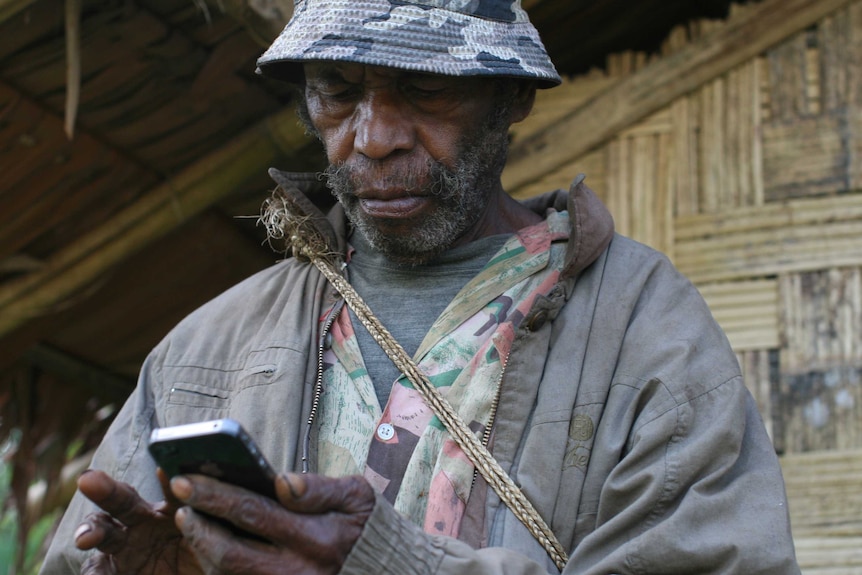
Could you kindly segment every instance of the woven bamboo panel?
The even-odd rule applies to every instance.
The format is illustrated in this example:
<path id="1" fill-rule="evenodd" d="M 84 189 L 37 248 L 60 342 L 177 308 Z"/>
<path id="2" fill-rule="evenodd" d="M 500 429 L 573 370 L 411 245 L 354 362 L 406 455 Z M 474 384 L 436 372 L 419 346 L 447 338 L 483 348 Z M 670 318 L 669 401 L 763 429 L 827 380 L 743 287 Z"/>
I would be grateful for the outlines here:
<path id="1" fill-rule="evenodd" d="M 783 451 L 783 445 L 779 444 L 783 437 L 783 430 L 780 419 L 775 417 L 773 411 L 774 407 L 773 396 L 778 388 L 777 382 L 778 378 L 778 363 L 777 352 L 768 350 L 751 350 L 736 353 L 738 358 L 746 385 L 754 397 L 768 433 L 779 451 Z"/>
<path id="2" fill-rule="evenodd" d="M 701 286 L 700 290 L 710 307 L 716 319 L 725 331 L 734 349 L 738 351 L 773 349 L 780 346 L 779 327 L 779 303 L 777 282 L 771 279 L 709 284 Z"/>
<path id="3" fill-rule="evenodd" d="M 822 271 L 803 274 L 790 274 L 779 279 L 782 303 L 780 310 L 784 341 L 782 353 L 782 372 L 790 374 L 803 373 L 813 369 L 824 370 L 836 366 L 862 366 L 862 268 L 832 268 Z"/>
<path id="4" fill-rule="evenodd" d="M 780 309 L 784 343 L 781 353 L 780 395 L 782 403 L 781 410 L 787 450 L 792 451 L 858 447 L 862 442 L 862 268 L 835 268 L 803 274 L 789 274 L 779 279 L 782 304 Z"/>
<path id="5" fill-rule="evenodd" d="M 789 509 L 799 563 L 805 575 L 851 575 L 862 573 L 862 492 L 859 479 L 862 475 L 862 450 L 841 450 L 824 452 L 786 455 L 781 460 L 789 502 Z"/>
<path id="6" fill-rule="evenodd" d="M 677 242 L 674 248 L 674 259 L 679 268 L 697 284 L 757 276 L 769 276 L 783 273 L 815 270 L 833 266 L 852 266 L 862 264 L 862 192 L 813 200 L 790 201 L 779 204 L 769 204 L 763 208 L 735 209 L 708 215 L 698 215 L 678 219 L 675 231 Z"/>
<path id="7" fill-rule="evenodd" d="M 791 197 L 806 196 L 846 189 L 850 184 L 847 167 L 851 162 L 852 143 L 848 141 L 848 135 L 857 133 L 862 126 L 858 112 L 843 112 L 833 115 L 802 118 L 792 123 L 775 123 L 764 127 L 763 134 L 765 187 L 768 200 L 773 201 Z"/>
<path id="8" fill-rule="evenodd" d="M 598 148 L 519 190 L 519 197 L 566 186 L 580 171 L 612 211 L 618 231 L 663 251 L 697 284 L 729 338 L 777 447 L 786 452 L 862 446 L 862 342 L 862 282 L 859 277 L 862 260 L 862 1 L 857 1 L 670 103 L 667 107 L 626 128 Z M 535 115 L 516 127 L 515 138 L 526 138 L 571 115 L 579 102 L 594 101 L 618 81 L 642 74 L 647 85 L 651 57 L 631 52 L 610 57 L 605 71 L 567 81 L 558 89 L 538 93 Z M 665 58 L 727 25 L 720 21 L 702 21 L 672 31 L 661 52 Z M 733 7 L 731 18 L 750 8 Z"/>

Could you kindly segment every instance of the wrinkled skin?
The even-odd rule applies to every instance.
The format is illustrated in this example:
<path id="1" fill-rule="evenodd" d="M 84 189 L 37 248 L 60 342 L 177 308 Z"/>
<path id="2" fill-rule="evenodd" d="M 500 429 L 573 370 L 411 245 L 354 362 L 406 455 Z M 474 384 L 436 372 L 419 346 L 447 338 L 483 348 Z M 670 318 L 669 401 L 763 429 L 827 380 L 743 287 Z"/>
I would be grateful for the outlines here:
<path id="1" fill-rule="evenodd" d="M 98 550 L 83 565 L 82 574 L 90 575 L 114 573 L 137 573 L 145 575 L 160 575 L 175 574 L 190 575 L 202 572 L 192 552 L 174 523 L 174 513 L 180 504 L 169 492 L 166 478 L 160 473 L 159 479 L 167 495 L 165 501 L 154 504 L 144 501 L 131 486 L 114 480 L 102 471 L 88 471 L 78 479 L 79 491 L 100 507 L 103 511 L 90 514 L 75 532 L 75 542 L 77 547 L 84 550 L 93 549 Z"/>
<path id="2" fill-rule="evenodd" d="M 86 575 L 107 575 L 133 573 L 146 575 L 241 574 L 293 573 L 332 575 L 338 572 L 361 532 L 374 506 L 375 494 L 362 477 L 335 479 L 312 475 L 282 475 L 275 480 L 278 502 L 205 476 L 185 476 L 172 479 L 166 501 L 155 504 L 147 503 L 131 487 L 100 472 L 88 472 L 78 481 L 82 493 L 99 505 L 103 511 L 89 515 L 75 536 L 78 548 L 99 550 L 83 565 L 82 573 Z M 220 517 L 236 528 L 231 530 L 211 518 Z M 240 530 L 255 535 L 251 539 Z"/>
<path id="3" fill-rule="evenodd" d="M 504 193 L 500 178 L 506 160 L 508 127 L 524 118 L 531 110 L 535 94 L 534 83 L 439 76 L 351 63 L 312 63 L 305 65 L 305 118 L 325 147 L 330 166 L 327 172 L 328 182 L 352 223 L 375 249 L 392 260 L 409 264 L 426 263 L 446 250 L 491 235 L 513 232 L 542 219 Z"/>

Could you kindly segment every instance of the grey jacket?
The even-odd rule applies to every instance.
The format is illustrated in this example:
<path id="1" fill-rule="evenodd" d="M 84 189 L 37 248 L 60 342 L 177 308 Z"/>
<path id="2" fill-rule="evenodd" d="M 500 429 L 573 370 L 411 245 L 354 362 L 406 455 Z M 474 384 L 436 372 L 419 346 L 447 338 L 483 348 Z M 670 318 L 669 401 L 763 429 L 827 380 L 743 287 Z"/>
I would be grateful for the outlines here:
<path id="1" fill-rule="evenodd" d="M 743 383 L 735 355 L 696 289 L 659 253 L 614 233 L 610 214 L 579 178 L 568 193 L 559 191 L 528 201 L 534 211 L 568 210 L 572 227 L 567 247 L 567 266 L 558 286 L 528 314 L 515 338 L 502 389 L 491 450 L 571 552 L 566 574 L 798 573 L 790 531 L 786 498 L 778 462 L 755 405 Z M 98 451 L 93 465 L 135 486 L 146 499 L 162 498 L 145 443 L 153 427 L 226 417 L 241 421 L 277 469 L 300 470 L 305 457 L 314 470 L 314 425 L 307 427 L 324 339 L 317 319 L 338 297 L 313 266 L 292 257 L 249 278 L 188 316 L 153 350 L 142 368 L 138 387 L 123 408 Z M 481 481 L 474 489 L 462 528 L 463 540 L 430 536 L 398 515 L 382 497 L 342 570 L 344 574 L 413 574 L 541 573 L 558 571 L 539 544 Z M 65 515 L 42 573 L 76 573 L 84 555 L 73 548 L 72 532 L 92 506 L 77 494 Z M 345 217 L 337 207 L 325 217 L 299 192 L 292 195 L 298 209 L 310 215 L 339 250 L 344 248 Z M 297 184 L 287 174 L 272 172 L 285 190 Z"/>

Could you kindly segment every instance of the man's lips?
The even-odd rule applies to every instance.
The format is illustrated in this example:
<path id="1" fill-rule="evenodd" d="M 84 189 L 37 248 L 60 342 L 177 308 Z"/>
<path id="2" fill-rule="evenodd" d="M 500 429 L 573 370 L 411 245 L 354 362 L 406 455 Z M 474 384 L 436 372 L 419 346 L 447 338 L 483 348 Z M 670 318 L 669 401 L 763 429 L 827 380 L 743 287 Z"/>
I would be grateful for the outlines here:
<path id="1" fill-rule="evenodd" d="M 396 219 L 412 217 L 424 208 L 428 201 L 428 197 L 416 196 L 390 198 L 388 199 L 360 198 L 359 202 L 362 210 L 371 217 Z"/>

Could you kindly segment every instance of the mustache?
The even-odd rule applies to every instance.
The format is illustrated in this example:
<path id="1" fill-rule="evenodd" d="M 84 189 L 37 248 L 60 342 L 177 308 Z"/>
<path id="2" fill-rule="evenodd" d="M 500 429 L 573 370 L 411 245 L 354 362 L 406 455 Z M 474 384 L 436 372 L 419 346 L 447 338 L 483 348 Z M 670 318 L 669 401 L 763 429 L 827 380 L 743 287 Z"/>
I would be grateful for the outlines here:
<path id="1" fill-rule="evenodd" d="M 363 188 L 388 189 L 401 189 L 410 194 L 435 196 L 443 198 L 451 197 L 460 186 L 462 178 L 458 170 L 451 169 L 440 162 L 430 159 L 419 165 L 404 163 L 385 163 L 362 157 L 350 162 L 330 165 L 321 173 L 327 180 L 326 184 L 337 197 L 354 193 Z"/>

